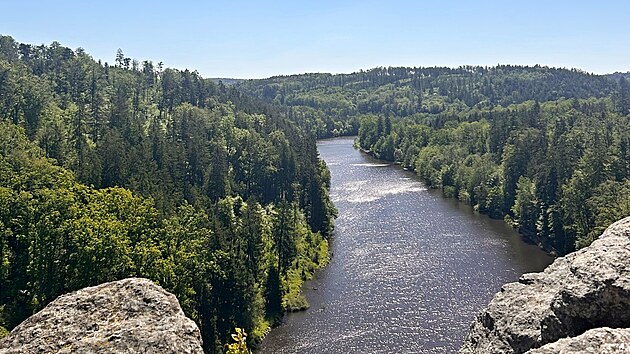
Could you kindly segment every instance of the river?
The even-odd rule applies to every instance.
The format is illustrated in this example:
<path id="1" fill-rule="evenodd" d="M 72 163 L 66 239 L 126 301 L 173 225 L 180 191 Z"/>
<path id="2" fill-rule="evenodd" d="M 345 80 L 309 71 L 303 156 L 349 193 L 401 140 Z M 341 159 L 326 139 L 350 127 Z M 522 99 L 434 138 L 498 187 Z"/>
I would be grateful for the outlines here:
<path id="1" fill-rule="evenodd" d="M 286 315 L 284 324 L 272 330 L 256 353 L 452 353 L 457 351 L 473 318 L 489 301 L 504 283 L 514 281 L 523 273 L 541 270 L 553 260 L 537 247 L 523 243 L 518 234 L 504 223 L 479 214 L 463 203 L 443 198 L 439 191 L 429 190 L 412 173 L 382 162 L 352 148 L 353 138 L 338 138 L 318 142 L 319 153 L 331 170 L 331 196 L 339 211 L 335 233 L 331 243 L 331 263 L 316 275 L 315 279 L 305 285 L 305 294 L 311 306 L 310 310 Z"/>

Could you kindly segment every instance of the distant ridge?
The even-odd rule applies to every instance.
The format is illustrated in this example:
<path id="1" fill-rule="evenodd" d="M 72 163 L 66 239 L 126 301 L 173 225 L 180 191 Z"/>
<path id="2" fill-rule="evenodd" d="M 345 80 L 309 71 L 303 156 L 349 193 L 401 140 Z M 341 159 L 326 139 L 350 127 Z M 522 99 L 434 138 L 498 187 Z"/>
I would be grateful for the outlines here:
<path id="1" fill-rule="evenodd" d="M 626 79 L 630 79 L 630 71 L 628 72 L 617 72 L 610 74 L 604 75 L 606 76 L 613 79 L 617 81 L 622 77 L 623 77 Z"/>

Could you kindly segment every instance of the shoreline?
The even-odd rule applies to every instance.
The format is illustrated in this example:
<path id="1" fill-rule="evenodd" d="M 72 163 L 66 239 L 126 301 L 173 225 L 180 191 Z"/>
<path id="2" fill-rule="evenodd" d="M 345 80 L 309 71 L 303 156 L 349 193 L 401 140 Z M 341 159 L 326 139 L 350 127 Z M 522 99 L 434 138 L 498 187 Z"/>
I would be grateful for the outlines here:
<path id="1" fill-rule="evenodd" d="M 425 180 L 420 177 L 412 167 L 405 167 L 399 162 L 386 160 L 378 158 L 372 151 L 361 147 L 355 146 L 356 149 L 376 160 L 398 166 L 405 171 L 412 173 L 427 189 L 441 192 L 441 197 L 445 199 L 457 201 L 459 203 L 472 207 L 475 211 L 477 213 L 493 220 L 501 220 L 504 224 L 517 231 L 522 241 L 528 244 L 535 245 L 547 254 L 555 259 L 560 256 L 555 251 L 545 248 L 542 243 L 536 240 L 535 237 L 522 233 L 519 229 L 514 227 L 511 223 L 506 220 L 506 217 L 502 218 L 494 218 L 487 214 L 479 211 L 473 206 L 455 197 L 449 196 L 444 193 L 444 187 L 436 188 L 427 185 Z"/>

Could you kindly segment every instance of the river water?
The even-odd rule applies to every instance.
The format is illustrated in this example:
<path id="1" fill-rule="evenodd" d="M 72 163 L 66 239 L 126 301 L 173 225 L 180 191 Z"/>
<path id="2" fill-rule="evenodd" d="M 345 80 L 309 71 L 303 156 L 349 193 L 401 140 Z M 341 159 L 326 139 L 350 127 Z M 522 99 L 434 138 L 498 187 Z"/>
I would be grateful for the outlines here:
<path id="1" fill-rule="evenodd" d="M 400 167 L 384 163 L 352 148 L 353 138 L 338 138 L 318 142 L 319 153 L 329 166 L 332 181 L 331 196 L 339 212 L 331 248 L 332 256 L 330 264 L 316 275 L 315 279 L 305 285 L 305 294 L 311 306 L 309 310 L 287 315 L 283 324 L 272 330 L 256 353 L 452 353 L 457 351 L 474 316 L 484 307 L 504 283 L 514 281 L 523 273 L 541 270 L 553 260 L 537 247 L 523 243 L 518 234 L 502 222 L 479 214 L 463 203 L 443 198 L 439 191 L 429 190 L 411 172 L 403 171 Z"/>

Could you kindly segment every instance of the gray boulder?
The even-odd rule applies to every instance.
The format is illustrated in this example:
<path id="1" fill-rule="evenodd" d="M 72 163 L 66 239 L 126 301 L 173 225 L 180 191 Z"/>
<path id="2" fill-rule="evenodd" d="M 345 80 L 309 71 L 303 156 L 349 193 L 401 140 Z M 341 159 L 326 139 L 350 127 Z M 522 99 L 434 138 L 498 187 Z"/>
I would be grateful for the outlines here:
<path id="1" fill-rule="evenodd" d="M 541 273 L 532 273 L 523 275 L 518 282 L 506 284 L 474 321 L 459 353 L 524 353 L 531 349 L 540 347 L 567 337 L 576 337 L 590 329 L 601 327 L 623 328 L 630 327 L 630 218 L 626 218 L 610 226 L 600 237 L 588 247 L 557 259 Z"/>
<path id="2" fill-rule="evenodd" d="M 13 329 L 9 336 L 0 341 L 0 353 L 170 353 L 203 353 L 199 329 L 193 321 L 185 316 L 175 296 L 146 279 L 130 278 L 83 289 L 60 297 Z"/>
<path id="3" fill-rule="evenodd" d="M 554 354 L 558 353 L 565 354 L 597 354 L 620 353 L 630 353 L 630 329 L 625 328 L 619 329 L 613 329 L 605 327 L 588 330 L 584 334 L 571 338 L 565 338 L 539 348 L 528 351 L 528 354 Z"/>

